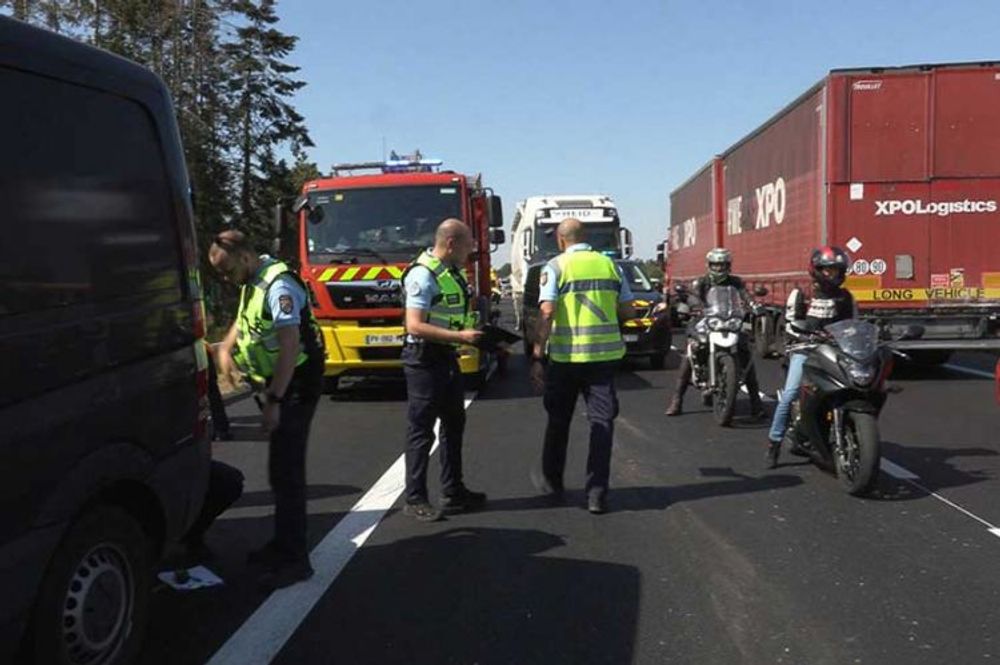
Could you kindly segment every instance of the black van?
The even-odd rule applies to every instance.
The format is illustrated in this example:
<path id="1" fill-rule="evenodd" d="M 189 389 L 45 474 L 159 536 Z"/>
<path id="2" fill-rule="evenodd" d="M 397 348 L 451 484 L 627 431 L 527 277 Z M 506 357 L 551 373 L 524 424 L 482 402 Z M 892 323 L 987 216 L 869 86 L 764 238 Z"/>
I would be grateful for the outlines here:
<path id="1" fill-rule="evenodd" d="M 145 627 L 153 565 L 166 544 L 184 532 L 199 511 L 207 483 L 210 455 L 207 415 L 207 362 L 189 185 L 170 97 L 163 83 L 146 69 L 102 51 L 0 16 L 0 662 L 9 662 L 15 652 L 28 661 L 49 665 L 126 662 L 139 650 Z"/>

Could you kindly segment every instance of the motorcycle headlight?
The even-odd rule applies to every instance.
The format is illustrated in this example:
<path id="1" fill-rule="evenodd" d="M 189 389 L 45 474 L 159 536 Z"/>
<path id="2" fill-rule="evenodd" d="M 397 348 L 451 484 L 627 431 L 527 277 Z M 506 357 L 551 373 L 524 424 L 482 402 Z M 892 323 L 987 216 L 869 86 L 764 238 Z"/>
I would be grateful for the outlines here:
<path id="1" fill-rule="evenodd" d="M 711 331 L 717 331 L 723 328 L 724 322 L 718 319 L 708 319 L 707 323 L 708 327 Z"/>
<path id="2" fill-rule="evenodd" d="M 740 332 L 743 323 L 741 319 L 730 319 L 727 323 L 727 329 L 733 332 Z"/>
<path id="3" fill-rule="evenodd" d="M 846 369 L 848 374 L 856 385 L 864 387 L 871 385 L 877 374 L 877 367 L 873 364 L 865 365 L 852 360 L 846 360 Z"/>

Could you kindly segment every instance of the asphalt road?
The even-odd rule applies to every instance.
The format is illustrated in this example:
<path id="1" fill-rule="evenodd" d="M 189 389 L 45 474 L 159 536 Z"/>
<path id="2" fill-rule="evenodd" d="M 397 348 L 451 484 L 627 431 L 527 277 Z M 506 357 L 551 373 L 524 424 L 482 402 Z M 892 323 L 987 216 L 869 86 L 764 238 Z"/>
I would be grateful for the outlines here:
<path id="1" fill-rule="evenodd" d="M 579 404 L 567 470 L 568 501 L 558 506 L 537 498 L 528 473 L 539 460 L 545 418 L 541 401 L 528 390 L 524 358 L 515 356 L 507 373 L 492 380 L 469 405 L 465 463 L 467 485 L 490 494 L 488 509 L 433 524 L 416 523 L 392 508 L 383 516 L 370 506 L 386 493 L 377 488 L 354 514 L 351 510 L 401 454 L 405 420 L 405 394 L 400 384 L 363 384 L 322 402 L 313 426 L 309 455 L 310 537 L 323 561 L 316 578 L 282 597 L 267 598 L 244 563 L 246 552 L 270 537 L 272 505 L 266 478 L 266 451 L 251 401 L 232 406 L 238 441 L 217 444 L 215 454 L 246 473 L 246 495 L 210 530 L 209 541 L 219 557 L 207 564 L 225 580 L 224 586 L 185 593 L 159 586 L 143 664 L 233 662 L 307 663 L 388 664 L 791 663 L 974 663 L 1000 660 L 1000 580 L 996 574 L 1000 537 L 989 530 L 1000 525 L 998 414 L 990 380 L 948 369 L 901 367 L 894 379 L 904 392 L 892 396 L 881 423 L 888 469 L 871 499 L 849 498 L 830 475 L 787 455 L 775 471 L 762 468 L 766 426 L 737 419 L 732 429 L 720 429 L 691 393 L 684 416 L 670 420 L 661 414 L 677 373 L 627 366 L 619 376 L 620 417 L 617 422 L 609 514 L 593 517 L 582 508 L 586 420 Z M 758 363 L 763 389 L 772 395 L 783 377 L 777 360 Z"/>

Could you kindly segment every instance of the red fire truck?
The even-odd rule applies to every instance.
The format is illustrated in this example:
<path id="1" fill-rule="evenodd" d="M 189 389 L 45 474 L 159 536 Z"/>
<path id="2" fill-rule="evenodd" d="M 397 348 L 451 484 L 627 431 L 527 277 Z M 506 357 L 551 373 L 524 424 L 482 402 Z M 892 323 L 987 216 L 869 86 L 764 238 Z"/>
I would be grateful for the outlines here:
<path id="1" fill-rule="evenodd" d="M 501 199 L 481 183 L 481 177 L 440 170 L 441 161 L 414 156 L 384 161 L 334 165 L 332 175 L 305 183 L 302 194 L 291 210 L 297 217 L 297 259 L 326 343 L 326 375 L 333 388 L 341 376 L 400 373 L 403 336 L 402 293 L 400 279 L 407 265 L 423 250 L 433 245 L 435 229 L 446 217 L 464 220 L 472 230 L 477 249 L 466 268 L 473 306 L 483 324 L 497 318 L 490 299 L 490 255 L 503 240 Z M 474 381 L 483 377 L 492 358 L 474 347 L 462 347 L 459 352 L 462 371 Z"/>
<path id="2" fill-rule="evenodd" d="M 767 287 L 768 314 L 756 320 L 755 335 L 760 351 L 780 350 L 784 301 L 794 287 L 810 288 L 806 267 L 810 249 L 828 243 L 846 248 L 853 261 L 847 285 L 858 301 L 862 316 L 879 324 L 888 336 L 914 322 L 926 327 L 923 338 L 898 344 L 926 361 L 943 362 L 954 349 L 1000 349 L 1000 130 L 1000 63 L 975 63 L 834 71 L 752 133 L 714 159 L 671 194 L 671 223 L 665 244 L 668 280 L 687 281 L 704 272 L 704 254 L 715 245 L 733 250 L 735 272 L 745 277 L 752 287 Z"/>

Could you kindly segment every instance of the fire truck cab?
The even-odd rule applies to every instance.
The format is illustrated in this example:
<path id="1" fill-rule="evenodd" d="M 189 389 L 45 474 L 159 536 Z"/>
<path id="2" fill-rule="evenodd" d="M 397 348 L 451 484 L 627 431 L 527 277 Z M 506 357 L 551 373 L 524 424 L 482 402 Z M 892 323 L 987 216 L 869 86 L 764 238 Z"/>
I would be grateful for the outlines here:
<path id="1" fill-rule="evenodd" d="M 334 165 L 332 175 L 304 183 L 302 195 L 291 209 L 296 216 L 299 271 L 309 290 L 313 310 L 322 328 L 326 349 L 325 374 L 334 388 L 340 377 L 351 375 L 399 374 L 404 333 L 401 274 L 418 254 L 433 245 L 436 227 L 447 218 L 459 218 L 471 227 L 477 248 L 466 268 L 471 305 L 483 324 L 495 320 L 499 313 L 494 311 L 490 297 L 490 255 L 504 240 L 501 199 L 481 183 L 481 177 L 440 170 L 441 161 L 424 159 L 418 153 L 413 157 L 395 158 L 386 161 Z M 462 347 L 459 352 L 462 372 L 474 379 L 484 377 L 492 357 L 474 347 Z"/>

